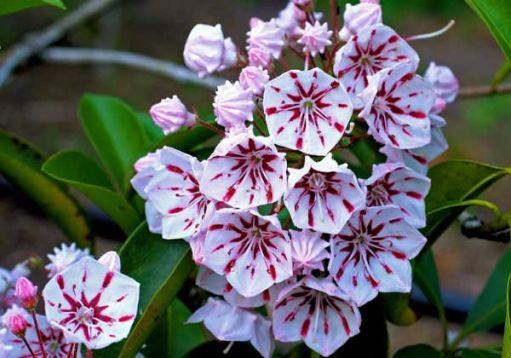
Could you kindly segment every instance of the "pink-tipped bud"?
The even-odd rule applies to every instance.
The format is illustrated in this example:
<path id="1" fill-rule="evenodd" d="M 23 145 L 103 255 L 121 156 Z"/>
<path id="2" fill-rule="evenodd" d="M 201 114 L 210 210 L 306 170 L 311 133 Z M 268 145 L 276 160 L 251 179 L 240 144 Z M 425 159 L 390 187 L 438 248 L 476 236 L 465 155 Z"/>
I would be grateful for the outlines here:
<path id="1" fill-rule="evenodd" d="M 239 81 L 242 87 L 246 89 L 250 89 L 253 93 L 259 95 L 263 93 L 264 85 L 268 82 L 270 78 L 267 71 L 260 67 L 252 66 L 246 66 L 241 72 L 239 77 Z"/>
<path id="2" fill-rule="evenodd" d="M 20 300 L 22 304 L 25 309 L 32 310 L 36 307 L 37 303 L 37 294 L 38 288 L 30 280 L 25 277 L 20 277 L 16 282 L 15 289 L 15 293 L 16 297 Z"/>
<path id="3" fill-rule="evenodd" d="M 10 316 L 6 323 L 7 329 L 13 334 L 17 336 L 24 336 L 28 326 L 28 323 L 26 319 L 21 315 L 13 315 L 11 316 Z"/>
<path id="4" fill-rule="evenodd" d="M 255 107 L 255 103 L 253 101 L 253 92 L 249 89 L 244 89 L 238 81 L 234 83 L 227 81 L 224 85 L 218 86 L 213 105 L 217 123 L 226 128 L 229 128 L 239 126 L 244 126 L 245 121 L 253 121 L 253 111 Z"/>
<path id="5" fill-rule="evenodd" d="M 382 22 L 382 11 L 378 1 L 365 1 L 355 5 L 347 4 L 344 14 L 344 26 L 339 33 L 340 40 L 348 41 L 350 37 L 356 34 L 360 31 L 365 28 Z"/>
<path id="6" fill-rule="evenodd" d="M 150 114 L 155 124 L 161 128 L 165 134 L 173 133 L 185 126 L 191 126 L 195 124 L 196 118 L 194 114 L 189 112 L 185 106 L 178 97 L 174 95 L 172 98 L 167 98 L 152 106 L 150 110 Z"/>
<path id="7" fill-rule="evenodd" d="M 458 80 L 450 68 L 446 66 L 438 65 L 432 62 L 427 69 L 423 78 L 428 82 L 433 85 L 435 91 L 439 98 L 439 102 L 440 104 L 444 103 L 444 107 L 446 103 L 450 103 L 455 100 L 459 92 L 459 84 Z M 440 108 L 440 112 L 443 109 L 443 108 Z M 439 111 L 435 112 L 438 113 Z"/>
<path id="8" fill-rule="evenodd" d="M 258 48 L 267 52 L 275 59 L 280 58 L 282 49 L 285 44 L 284 38 L 285 34 L 283 30 L 278 26 L 275 19 L 273 19 L 267 22 L 255 20 L 251 21 L 251 30 L 247 33 L 248 39 L 248 51 L 254 48 Z M 254 65 L 256 64 L 250 63 Z"/>
<path id="9" fill-rule="evenodd" d="M 116 272 L 120 272 L 121 267 L 121 263 L 119 255 L 114 251 L 108 251 L 102 256 L 98 259 L 98 262 L 105 266 L 111 271 Z"/>

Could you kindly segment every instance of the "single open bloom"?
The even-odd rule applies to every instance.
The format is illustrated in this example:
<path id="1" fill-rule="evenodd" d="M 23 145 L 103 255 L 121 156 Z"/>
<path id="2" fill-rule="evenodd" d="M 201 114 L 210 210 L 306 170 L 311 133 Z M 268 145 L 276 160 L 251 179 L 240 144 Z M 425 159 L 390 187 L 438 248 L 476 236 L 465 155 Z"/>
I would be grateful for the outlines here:
<path id="1" fill-rule="evenodd" d="M 382 70 L 403 62 L 410 62 L 412 70 L 416 70 L 419 62 L 419 58 L 417 54 L 394 30 L 384 25 L 378 24 L 363 29 L 350 39 L 336 54 L 334 66 L 334 72 L 351 96 L 356 108 L 362 107 L 356 95 L 362 92 L 368 85 L 368 76 L 373 75 Z"/>
<path id="2" fill-rule="evenodd" d="M 36 316 L 40 333 L 42 339 L 45 356 L 51 358 L 69 358 L 72 347 L 72 343 L 67 342 L 62 331 L 56 327 L 52 327 L 48 322 L 45 316 L 36 314 Z M 4 339 L 4 343 L 11 347 L 8 354 L 4 356 L 0 352 L 0 357 L 7 358 L 28 358 L 32 356 L 26 345 L 21 338 L 17 337 L 13 334 L 7 333 Z M 42 354 L 37 332 L 31 319 L 30 320 L 25 334 L 25 338 L 34 353 L 35 356 L 39 358 L 44 357 L 43 352 Z M 77 357 L 81 357 L 80 352 Z"/>
<path id="3" fill-rule="evenodd" d="M 365 195 L 359 185 L 353 172 L 344 166 L 340 166 L 330 155 L 317 162 L 306 156 L 303 168 L 299 169 L 290 168 L 288 187 L 284 200 L 295 225 L 300 228 L 313 230 L 326 233 L 338 233 L 351 216 L 353 212 L 365 207 Z"/>
<path id="4" fill-rule="evenodd" d="M 352 107 L 350 99 L 343 86 L 335 79 L 318 68 L 306 71 L 291 70 L 283 74 L 266 84 L 263 100 L 263 106 L 270 135 L 276 144 L 292 149 L 298 150 L 307 154 L 324 156 L 336 145 L 343 135 L 352 113 Z"/>
<path id="5" fill-rule="evenodd" d="M 140 287 L 139 283 L 127 276 L 119 272 L 111 271 L 105 266 L 92 258 L 86 257 L 55 276 L 47 283 L 43 291 L 46 316 L 50 324 L 62 330 L 68 342 L 83 343 L 90 349 L 100 349 L 126 338 L 136 317 Z"/>
<path id="6" fill-rule="evenodd" d="M 202 171 L 202 165 L 196 158 L 172 148 L 164 147 L 160 153 L 161 164 L 165 169 L 159 171 L 149 182 L 144 190 L 149 200 L 161 215 L 161 231 L 164 239 L 178 239 L 194 235 L 198 230 L 207 210 L 210 200 L 199 190 L 199 182 Z"/>
<path id="7" fill-rule="evenodd" d="M 277 216 L 262 216 L 254 211 L 243 211 L 231 209 L 223 209 L 216 212 L 210 223 L 204 245 L 204 257 L 203 264 L 221 275 L 225 275 L 228 282 L 241 294 L 246 297 L 252 297 L 261 293 L 275 284 L 283 281 L 292 276 L 292 264 L 290 240 L 287 235 L 282 229 Z"/>
<path id="8" fill-rule="evenodd" d="M 367 191 L 367 206 L 375 206 L 394 205 L 398 207 L 402 212 L 406 221 L 411 225 L 418 228 L 426 226 L 425 199 L 430 187 L 430 179 L 423 175 L 419 174 L 408 168 L 404 164 L 396 163 L 385 163 L 387 164 L 374 165 L 371 177 L 362 181 Z"/>
<path id="9" fill-rule="evenodd" d="M 322 234 L 311 230 L 303 230 L 301 231 L 289 230 L 289 234 L 291 238 L 293 265 L 293 269 L 295 273 L 304 274 L 310 274 L 312 270 L 324 270 L 324 266 L 323 261 L 329 257 L 329 253 L 326 249 L 329 245 L 328 241 L 321 239 Z"/>
<path id="10" fill-rule="evenodd" d="M 374 75 L 369 77 L 369 85 L 360 95 L 364 103 L 364 108 L 359 116 L 365 120 L 369 127 L 369 132 L 375 139 L 381 143 L 390 145 L 399 149 L 409 149 L 421 147 L 429 143 L 431 139 L 431 126 L 429 115 L 436 97 L 431 85 L 415 74 L 414 67 L 411 63 L 407 62 L 383 70 Z"/>
<path id="11" fill-rule="evenodd" d="M 400 210 L 394 206 L 384 206 L 380 207 L 371 207 L 355 213 L 351 219 L 339 234 L 331 236 L 331 251 L 332 257 L 329 267 L 329 271 L 342 289 L 360 306 L 373 299 L 380 292 L 407 292 L 411 291 L 412 277 L 411 265 L 409 261 L 417 255 L 426 243 L 426 238 L 416 229 L 406 223 Z"/>
<path id="12" fill-rule="evenodd" d="M 359 333 L 361 321 L 361 317 L 357 307 L 352 302 L 329 278 L 321 280 L 312 276 L 308 276 L 297 284 L 292 284 L 282 290 L 280 294 L 273 313 L 273 330 L 276 340 L 284 342 L 294 342 L 303 340 L 308 347 L 324 356 L 330 356 L 351 337 Z"/>
<path id="13" fill-rule="evenodd" d="M 226 137 L 219 144 L 206 163 L 200 184 L 201 191 L 212 198 L 237 208 L 248 208 L 271 203 L 279 200 L 285 191 L 286 181 L 286 169 L 287 165 L 284 154 L 278 152 L 276 148 L 268 138 L 254 136 L 251 132 L 241 132 Z"/>

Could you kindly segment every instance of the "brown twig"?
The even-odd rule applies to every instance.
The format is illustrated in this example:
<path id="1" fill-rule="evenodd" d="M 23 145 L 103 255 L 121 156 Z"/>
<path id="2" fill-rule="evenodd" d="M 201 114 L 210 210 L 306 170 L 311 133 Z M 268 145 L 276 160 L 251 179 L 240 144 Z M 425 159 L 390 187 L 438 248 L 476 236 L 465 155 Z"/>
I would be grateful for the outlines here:
<path id="1" fill-rule="evenodd" d="M 511 93 L 511 83 L 507 83 L 496 86 L 487 85 L 477 86 L 469 86 L 460 88 L 459 97 L 460 98 L 464 99 L 469 98 L 499 95 Z"/>

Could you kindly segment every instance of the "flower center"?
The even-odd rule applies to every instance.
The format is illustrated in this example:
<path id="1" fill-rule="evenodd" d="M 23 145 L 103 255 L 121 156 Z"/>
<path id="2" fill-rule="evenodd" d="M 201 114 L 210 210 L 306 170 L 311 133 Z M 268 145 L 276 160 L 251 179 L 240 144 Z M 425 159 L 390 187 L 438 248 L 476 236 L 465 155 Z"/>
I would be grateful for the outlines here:
<path id="1" fill-rule="evenodd" d="M 47 352 L 52 353 L 54 356 L 57 353 L 60 347 L 60 346 L 59 342 L 55 340 L 51 340 L 46 343 L 46 348 Z"/>
<path id="2" fill-rule="evenodd" d="M 92 308 L 88 308 L 88 307 L 83 306 L 78 309 L 78 310 L 76 314 L 76 319 L 81 323 L 86 324 L 90 324 L 92 323 L 92 319 L 94 316 L 94 311 Z"/>
<path id="3" fill-rule="evenodd" d="M 381 205 L 386 204 L 389 202 L 389 198 L 387 190 L 382 186 L 380 185 L 375 185 L 370 188 L 369 193 L 369 201 L 371 205 Z"/>
<path id="4" fill-rule="evenodd" d="M 316 192 L 321 192 L 325 190 L 326 188 L 326 184 L 325 179 L 323 175 L 319 173 L 314 173 L 309 177 L 308 181 L 309 187 L 311 191 Z"/>
<path id="5" fill-rule="evenodd" d="M 310 109 L 314 106 L 314 102 L 311 101 L 311 100 L 307 100 L 303 102 L 303 107 L 306 109 Z"/>
<path id="6" fill-rule="evenodd" d="M 362 56 L 360 60 L 360 63 L 365 66 L 369 66 L 371 63 L 370 58 L 366 56 Z"/>

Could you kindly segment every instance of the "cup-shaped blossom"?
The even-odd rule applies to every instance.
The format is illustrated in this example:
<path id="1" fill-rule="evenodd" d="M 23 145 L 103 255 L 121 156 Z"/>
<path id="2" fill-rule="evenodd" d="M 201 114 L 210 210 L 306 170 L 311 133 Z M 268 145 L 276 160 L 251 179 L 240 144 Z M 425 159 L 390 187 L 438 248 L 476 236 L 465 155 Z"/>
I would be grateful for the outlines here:
<path id="1" fill-rule="evenodd" d="M 347 42 L 351 37 L 355 35 L 365 28 L 373 25 L 382 23 L 382 11 L 381 7 L 378 3 L 366 2 L 361 2 L 361 3 L 354 5 L 347 3 L 343 16 L 344 20 L 344 25 L 339 34 L 340 39 Z"/>
<path id="2" fill-rule="evenodd" d="M 32 321 L 28 321 L 27 329 L 24 337 L 30 346 L 35 356 L 39 358 L 44 356 L 54 358 L 66 358 L 70 356 L 73 344 L 67 342 L 63 333 L 60 329 L 51 326 L 45 316 L 37 314 L 36 317 L 38 324 L 39 331 L 42 342 L 42 346 L 44 350 L 44 355 L 41 351 L 41 346 L 39 342 L 38 333 Z M 1 357 L 9 358 L 26 357 L 30 357 L 32 356 L 25 343 L 23 340 L 16 336 L 8 333 L 5 337 L 4 344 L 10 345 L 11 349 L 8 355 L 4 356 L 0 354 Z M 77 357 L 81 357 L 80 353 Z"/>
<path id="3" fill-rule="evenodd" d="M 434 113 L 440 113 L 445 107 L 449 103 L 453 102 L 456 98 L 459 92 L 459 84 L 458 80 L 450 68 L 446 66 L 438 65 L 437 66 L 433 61 L 428 67 L 424 75 L 424 79 L 428 82 L 432 84 L 435 91 L 438 96 L 437 100 L 433 109 Z"/>
<path id="4" fill-rule="evenodd" d="M 88 248 L 82 249 L 77 248 L 75 242 L 69 245 L 62 243 L 60 247 L 55 247 L 53 250 L 54 254 L 48 254 L 47 256 L 50 261 L 51 262 L 44 267 L 48 272 L 48 277 L 52 277 L 78 261 L 85 257 L 91 256 Z"/>
<path id="5" fill-rule="evenodd" d="M 304 274 L 308 274 L 313 270 L 323 270 L 324 266 L 323 261 L 329 257 L 329 253 L 326 249 L 329 245 L 328 241 L 321 239 L 322 234 L 311 230 L 303 230 L 301 231 L 289 230 L 289 234 L 291 239 L 293 266 L 294 273 Z"/>
<path id="6" fill-rule="evenodd" d="M 362 181 L 367 191 L 367 206 L 373 206 L 396 205 L 402 212 L 407 223 L 415 227 L 420 228 L 426 226 L 425 199 L 430 187 L 430 179 L 425 176 L 415 172 L 404 165 L 399 163 L 388 163 L 373 166 L 372 174 L 369 178 Z"/>
<path id="7" fill-rule="evenodd" d="M 263 105 L 270 136 L 276 144 L 292 149 L 301 151 L 307 154 L 324 156 L 336 145 L 343 135 L 352 114 L 353 108 L 349 97 L 346 91 L 339 81 L 324 72 L 318 68 L 306 71 L 291 70 L 274 79 L 266 84 L 263 100 Z"/>
<path id="8" fill-rule="evenodd" d="M 339 232 L 355 211 L 365 207 L 365 194 L 359 185 L 353 172 L 344 166 L 341 166 L 329 155 L 317 163 L 307 156 L 302 169 L 289 169 L 288 189 L 285 195 L 284 201 L 294 223 L 297 227 L 305 229 L 312 229 L 319 232 L 335 234 Z"/>
<path id="9" fill-rule="evenodd" d="M 253 111 L 255 107 L 252 90 L 248 88 L 244 88 L 238 81 L 234 83 L 227 81 L 224 85 L 218 86 L 213 105 L 217 123 L 227 128 L 245 126 L 245 121 L 253 121 Z"/>
<path id="10" fill-rule="evenodd" d="M 258 48 L 268 53 L 275 59 L 279 59 L 284 45 L 285 45 L 284 36 L 284 32 L 277 24 L 275 19 L 271 19 L 270 21 L 266 22 L 260 20 L 254 21 L 250 31 L 247 34 L 248 39 L 247 40 L 248 44 L 247 49 L 249 51 L 253 48 Z"/>
<path id="11" fill-rule="evenodd" d="M 387 156 L 387 162 L 394 162 L 403 163 L 408 167 L 421 174 L 427 174 L 429 163 L 438 157 L 448 149 L 448 144 L 444 135 L 442 129 L 446 124 L 446 121 L 438 115 L 430 114 L 431 126 L 431 142 L 422 147 L 413 149 L 400 150 L 388 145 L 381 148 L 380 151 Z"/>
<path id="12" fill-rule="evenodd" d="M 237 59 L 237 52 L 236 47 L 230 38 L 225 38 L 220 24 L 213 26 L 201 24 L 197 24 L 191 31 L 186 41 L 183 56 L 184 56 L 185 64 L 202 78 L 216 71 L 221 71 L 234 65 Z"/>
<path id="13" fill-rule="evenodd" d="M 32 310 L 36 307 L 38 299 L 38 287 L 33 284 L 30 280 L 25 277 L 21 277 L 16 281 L 15 290 L 15 294 L 22 304 L 25 309 Z"/>
<path id="14" fill-rule="evenodd" d="M 361 316 L 359 310 L 345 294 L 328 278 L 322 280 L 308 275 L 306 278 L 297 283 L 284 288 L 279 295 L 273 314 L 273 330 L 276 340 L 283 342 L 293 342 L 303 340 L 308 347 L 324 356 L 330 356 L 351 337 L 360 332 Z"/>
<path id="15" fill-rule="evenodd" d="M 272 286 L 289 278 L 293 275 L 292 267 L 291 246 L 289 238 L 282 229 L 276 216 L 262 216 L 254 211 L 244 211 L 232 209 L 223 209 L 216 212 L 210 222 L 204 244 L 204 257 L 203 264 L 221 275 L 225 275 L 228 282 L 242 295 L 246 297 L 256 296 Z"/>
<path id="16" fill-rule="evenodd" d="M 207 196 L 237 208 L 249 208 L 272 203 L 280 199 L 286 189 L 286 173 L 287 165 L 284 154 L 278 152 L 276 148 L 268 138 L 255 136 L 249 132 L 240 132 L 223 139 L 206 162 L 200 184 L 201 191 Z"/>
<path id="17" fill-rule="evenodd" d="M 110 270 L 105 266 L 92 258 L 86 257 L 55 276 L 47 283 L 43 290 L 46 316 L 51 325 L 62 330 L 68 342 L 83 343 L 90 349 L 100 349 L 126 338 L 136 318 L 140 287 L 139 283 L 122 273 Z"/>
<path id="18" fill-rule="evenodd" d="M 360 306 L 373 299 L 380 292 L 410 292 L 412 282 L 412 274 L 410 262 L 422 249 L 427 240 L 419 231 L 407 223 L 398 207 L 392 206 L 383 206 L 379 207 L 370 207 L 354 214 L 352 218 L 340 233 L 331 237 L 331 252 L 332 256 L 329 266 L 329 271 L 342 289 Z"/>
<path id="19" fill-rule="evenodd" d="M 199 182 L 202 172 L 202 164 L 194 157 L 170 147 L 164 147 L 161 151 L 160 156 L 161 164 L 166 168 L 151 179 L 145 190 L 148 199 L 161 215 L 161 231 L 164 239 L 176 239 L 188 237 L 197 233 L 211 201 L 200 191 Z"/>
<path id="20" fill-rule="evenodd" d="M 196 115 L 188 111 L 186 107 L 176 95 L 171 98 L 167 98 L 163 99 L 158 103 L 152 106 L 150 110 L 150 114 L 155 124 L 163 130 L 164 134 L 167 134 L 175 132 L 185 126 L 192 126 L 196 121 Z"/>
<path id="21" fill-rule="evenodd" d="M 354 103 L 357 108 L 362 105 L 355 95 L 360 94 L 368 85 L 368 76 L 373 75 L 382 70 L 403 62 L 410 62 L 414 70 L 418 68 L 419 58 L 417 53 L 391 28 L 381 24 L 377 24 L 363 29 L 350 39 L 336 54 L 334 66 L 334 72 L 346 89 L 352 96 Z"/>
<path id="22" fill-rule="evenodd" d="M 224 341 L 249 341 L 262 356 L 267 358 L 271 357 L 274 346 L 274 342 L 271 336 L 271 323 L 260 315 L 252 312 L 248 310 L 231 305 L 225 301 L 213 298 L 209 298 L 206 304 L 193 313 L 186 323 L 196 323 L 203 322 L 206 328 L 218 339 Z"/>
<path id="23" fill-rule="evenodd" d="M 253 66 L 246 66 L 241 72 L 239 77 L 239 81 L 242 87 L 246 89 L 250 89 L 254 94 L 259 95 L 263 93 L 264 85 L 268 82 L 270 78 L 267 71 L 261 67 Z"/>
<path id="24" fill-rule="evenodd" d="M 399 149 L 408 149 L 421 147 L 431 142 L 431 124 L 428 116 L 433 106 L 436 96 L 430 84 L 415 74 L 413 65 L 407 62 L 383 70 L 374 75 L 369 77 L 369 86 L 360 94 L 364 104 L 364 108 L 359 116 L 365 120 L 369 127 L 368 131 L 378 142 L 390 145 Z"/>
<path id="25" fill-rule="evenodd" d="M 311 54 L 313 56 L 324 53 L 326 47 L 332 44 L 330 39 L 332 35 L 332 31 L 328 30 L 328 24 L 326 23 L 320 24 L 317 20 L 313 25 L 308 22 L 305 25 L 304 29 L 300 31 L 300 37 L 297 42 L 298 43 L 304 46 L 304 52 Z"/>

